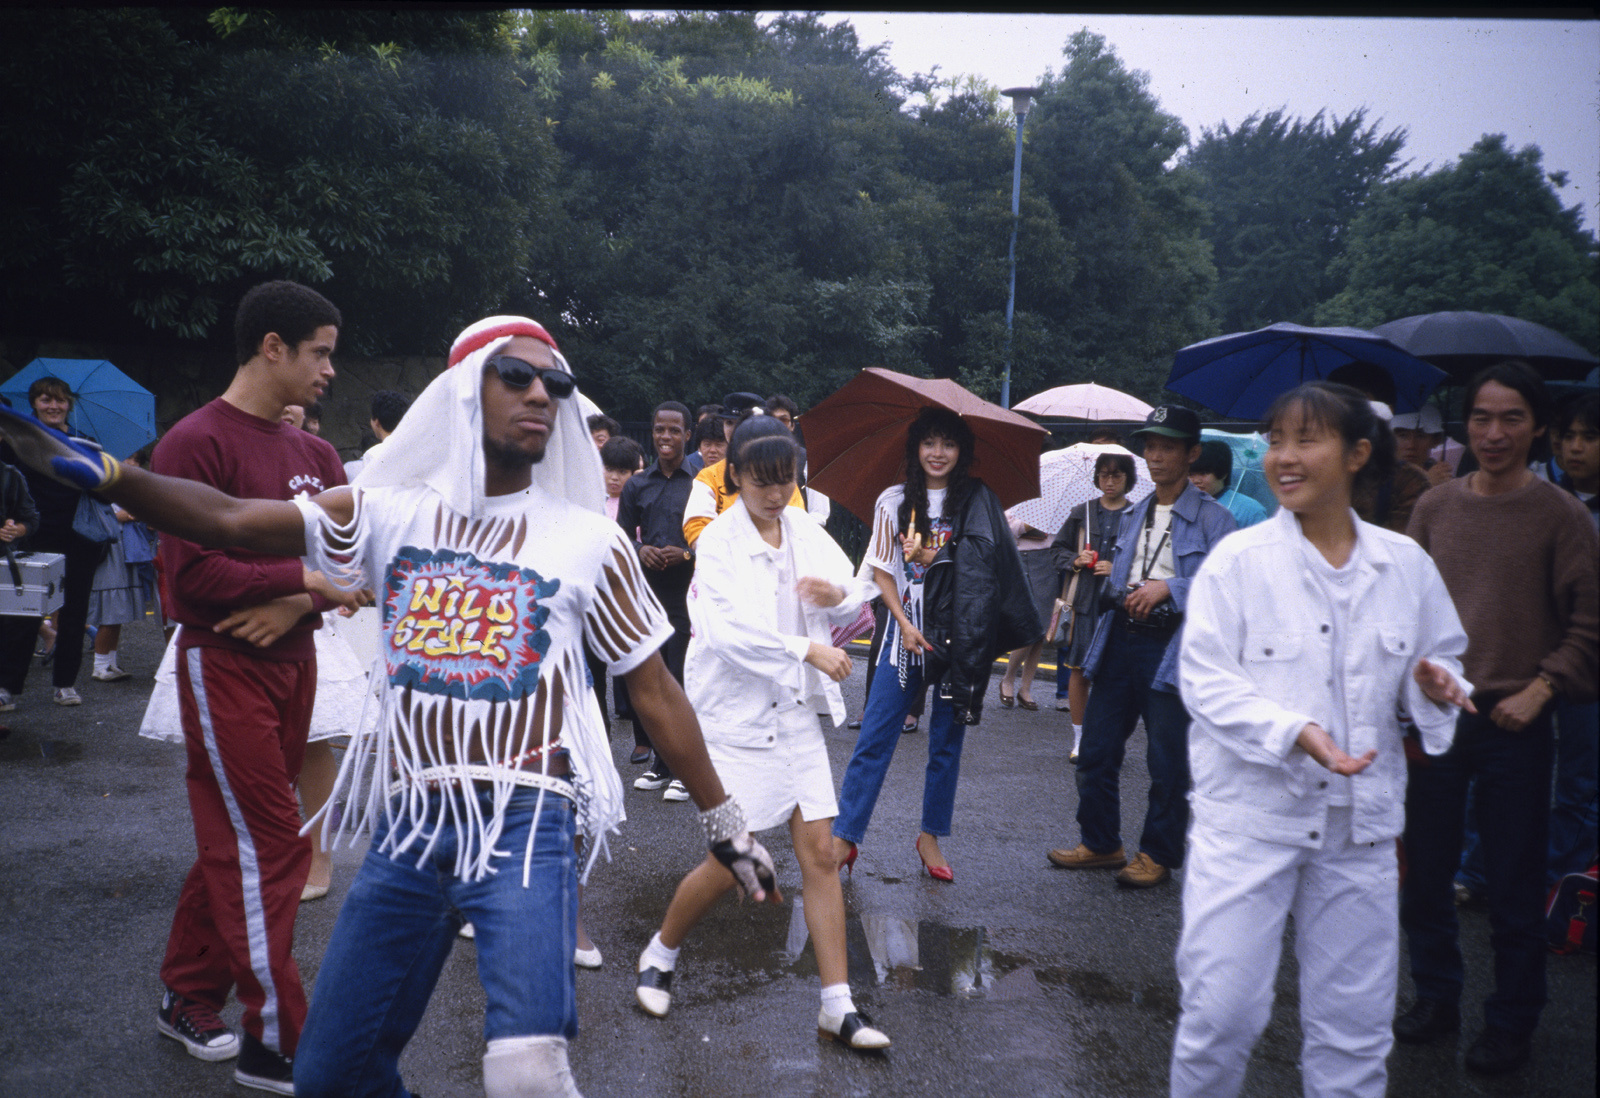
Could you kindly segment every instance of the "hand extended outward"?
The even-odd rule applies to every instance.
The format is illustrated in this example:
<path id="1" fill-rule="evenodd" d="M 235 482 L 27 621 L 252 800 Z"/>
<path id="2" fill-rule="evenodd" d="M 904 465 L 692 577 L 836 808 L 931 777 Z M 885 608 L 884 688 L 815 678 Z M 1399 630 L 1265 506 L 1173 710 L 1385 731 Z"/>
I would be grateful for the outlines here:
<path id="1" fill-rule="evenodd" d="M 21 461 L 29 467 L 68 486 L 89 491 L 100 491 L 113 485 L 121 475 L 120 463 L 94 443 L 70 437 L 29 416 L 0 405 L 0 431 L 10 443 Z"/>
<path id="2" fill-rule="evenodd" d="M 1296 744 L 1322 766 L 1334 773 L 1346 776 L 1354 775 L 1365 769 L 1377 757 L 1376 749 L 1370 750 L 1359 757 L 1352 757 L 1342 750 L 1325 729 L 1313 722 L 1306 725 L 1296 739 Z"/>
<path id="3" fill-rule="evenodd" d="M 1428 698 L 1439 704 L 1451 704 L 1471 713 L 1478 713 L 1467 693 L 1462 689 L 1457 679 L 1442 667 L 1426 659 L 1418 660 L 1413 672 L 1414 680 Z"/>
<path id="4" fill-rule="evenodd" d="M 781 904 L 784 899 L 776 884 L 774 868 L 770 853 L 746 831 L 740 836 L 713 844 L 710 848 L 711 854 L 732 873 L 741 896 L 751 896 L 757 903 L 766 901 Z"/>
<path id="5" fill-rule="evenodd" d="M 700 821 L 706 835 L 711 854 L 732 874 L 742 897 L 748 895 L 758 902 L 770 899 L 773 903 L 782 903 L 782 897 L 776 885 L 774 868 L 770 854 L 749 834 L 747 822 L 740 806 L 730 797 L 715 807 L 700 813 Z"/>

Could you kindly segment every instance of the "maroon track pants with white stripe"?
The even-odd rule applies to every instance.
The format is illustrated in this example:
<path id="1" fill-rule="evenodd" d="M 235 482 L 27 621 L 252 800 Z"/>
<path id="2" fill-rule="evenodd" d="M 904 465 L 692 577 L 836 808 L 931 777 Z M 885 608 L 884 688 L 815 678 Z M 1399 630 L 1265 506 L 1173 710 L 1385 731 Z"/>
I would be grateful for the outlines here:
<path id="1" fill-rule="evenodd" d="M 220 1011 L 231 988 L 244 1007 L 243 1028 L 269 1048 L 293 1056 L 308 1005 L 292 953 L 294 922 L 310 862 L 310 839 L 299 834 L 301 823 L 294 785 L 302 763 L 316 686 L 316 661 L 276 662 L 217 648 L 194 647 L 179 651 L 178 690 L 187 755 L 187 785 L 199 855 L 183 885 L 161 971 L 162 981 L 176 992 Z"/>

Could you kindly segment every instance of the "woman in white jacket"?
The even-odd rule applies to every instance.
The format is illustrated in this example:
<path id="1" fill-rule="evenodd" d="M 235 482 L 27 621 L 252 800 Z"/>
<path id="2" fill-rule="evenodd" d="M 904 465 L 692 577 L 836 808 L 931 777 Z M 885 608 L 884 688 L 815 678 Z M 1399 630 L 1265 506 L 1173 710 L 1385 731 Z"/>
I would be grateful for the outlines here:
<path id="1" fill-rule="evenodd" d="M 1286 917 L 1294 914 L 1304 1040 L 1302 1067 L 1306 1095 L 1384 1095 L 1398 967 L 1397 836 L 1402 832 L 1406 768 L 1401 711 L 1408 713 L 1428 754 L 1443 753 L 1453 738 L 1456 707 L 1472 705 L 1458 662 L 1468 642 L 1437 569 L 1415 541 L 1358 520 L 1349 502 L 1358 479 L 1387 476 L 1393 464 L 1393 436 L 1365 399 L 1347 387 L 1313 381 L 1279 398 L 1262 423 L 1270 442 L 1264 471 L 1283 508 L 1271 520 L 1228 536 L 1209 556 L 1191 587 L 1180 659 L 1181 694 L 1192 716 L 1189 738 L 1193 819 L 1183 897 L 1184 924 L 1177 955 L 1182 1008 L 1171 1068 L 1172 1095 L 1230 1095 L 1239 1092 L 1253 1045 L 1268 1022 Z"/>
<path id="2" fill-rule="evenodd" d="M 805 919 L 814 947 L 822 983 L 818 1031 L 854 1049 L 882 1049 L 891 1042 L 854 1007 L 848 983 L 844 905 L 830 831 L 838 807 L 826 746 L 818 720 L 822 712 L 842 726 L 846 716 L 838 683 L 851 673 L 851 657 L 831 644 L 831 626 L 849 624 L 877 588 L 855 576 L 848 559 L 821 527 L 789 506 L 803 452 L 786 430 L 774 435 L 762 429 L 775 421 L 760 415 L 741 424 L 730 441 L 726 475 L 739 500 L 703 529 L 698 541 L 696 574 L 688 594 L 688 609 L 693 631 L 686 658 L 684 687 L 699 717 L 711 759 L 726 788 L 745 809 L 752 833 L 788 822 L 802 877 Z M 689 931 L 735 883 L 731 873 L 710 857 L 682 879 L 659 929 L 639 959 L 636 1000 L 648 1014 L 666 1015 L 678 951 Z"/>

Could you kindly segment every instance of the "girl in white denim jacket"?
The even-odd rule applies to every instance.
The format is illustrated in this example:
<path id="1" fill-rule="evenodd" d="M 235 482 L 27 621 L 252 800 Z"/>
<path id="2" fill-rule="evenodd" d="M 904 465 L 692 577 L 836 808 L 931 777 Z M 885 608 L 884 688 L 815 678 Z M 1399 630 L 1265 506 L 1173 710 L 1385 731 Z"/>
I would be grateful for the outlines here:
<path id="1" fill-rule="evenodd" d="M 890 1040 L 855 1009 L 848 986 L 844 907 L 831 831 L 838 804 L 818 715 L 826 712 L 843 725 L 845 712 L 838 683 L 850 674 L 852 658 L 831 643 L 831 627 L 848 625 L 878 588 L 856 577 L 848 559 L 822 528 L 789 505 L 803 455 L 790 433 L 770 417 L 758 416 L 741 424 L 730 441 L 726 475 L 740 498 L 702 530 L 697 545 L 697 568 L 687 601 L 693 631 L 686 659 L 685 687 L 702 725 L 709 755 L 730 795 L 739 797 L 753 832 L 788 823 L 802 876 L 805 920 L 814 946 L 823 990 L 818 1031 L 854 1049 L 885 1049 Z M 639 959 L 636 1001 L 648 1014 L 666 1015 L 678 951 L 689 931 L 734 884 L 734 877 L 714 858 L 703 861 L 682 880 L 658 931 Z"/>
<path id="2" fill-rule="evenodd" d="M 1387 475 L 1393 463 L 1393 436 L 1365 398 L 1343 386 L 1314 381 L 1279 398 L 1263 422 L 1271 443 L 1264 469 L 1282 508 L 1272 520 L 1227 536 L 1210 554 L 1191 586 L 1179 665 L 1182 696 L 1192 718 L 1189 737 L 1193 814 L 1183 898 L 1184 925 L 1177 956 L 1182 1009 L 1171 1069 L 1172 1095 L 1230 1095 L 1239 1092 L 1253 1045 L 1268 1022 L 1286 915 L 1294 913 L 1300 966 L 1304 1088 L 1307 1095 L 1384 1095 L 1398 967 L 1397 837 L 1403 829 L 1406 770 L 1402 713 L 1409 715 L 1428 754 L 1443 753 L 1452 742 L 1457 707 L 1471 705 L 1458 660 L 1468 642 L 1436 567 L 1415 541 L 1358 520 L 1349 502 L 1357 478 Z"/>

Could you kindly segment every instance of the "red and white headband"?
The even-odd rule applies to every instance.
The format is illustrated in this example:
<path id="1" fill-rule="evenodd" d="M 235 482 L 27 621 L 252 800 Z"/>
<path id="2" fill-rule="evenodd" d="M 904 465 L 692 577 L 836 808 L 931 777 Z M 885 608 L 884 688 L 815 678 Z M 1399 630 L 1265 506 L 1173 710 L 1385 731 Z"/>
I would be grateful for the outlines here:
<path id="1" fill-rule="evenodd" d="M 559 355 L 559 348 L 551 335 L 538 323 L 528 318 L 509 316 L 497 316 L 484 319 L 470 326 L 459 335 L 453 344 L 448 359 L 448 366 L 452 367 L 473 353 L 492 343 L 518 335 L 528 336 L 544 342 Z"/>

